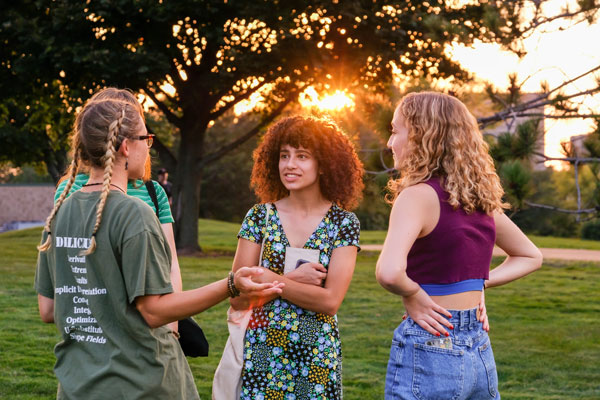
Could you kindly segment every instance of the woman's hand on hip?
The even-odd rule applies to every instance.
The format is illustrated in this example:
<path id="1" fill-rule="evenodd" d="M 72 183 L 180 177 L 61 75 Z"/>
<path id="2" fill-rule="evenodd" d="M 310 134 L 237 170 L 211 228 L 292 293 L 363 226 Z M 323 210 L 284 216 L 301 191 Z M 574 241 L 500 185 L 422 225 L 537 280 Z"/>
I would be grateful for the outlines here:
<path id="1" fill-rule="evenodd" d="M 449 335 L 444 326 L 450 329 L 454 329 L 452 325 L 444 316 L 451 317 L 452 315 L 444 308 L 435 303 L 427 293 L 422 289 L 420 289 L 412 295 L 407 296 L 403 296 L 403 302 L 408 314 L 421 328 L 434 335 L 438 336 L 442 335 L 447 336 Z"/>
<path id="2" fill-rule="evenodd" d="M 478 319 L 482 324 L 482 329 L 487 332 L 489 332 L 490 326 L 489 328 L 489 323 L 487 313 L 485 302 L 485 290 L 481 290 L 481 299 L 478 308 Z"/>

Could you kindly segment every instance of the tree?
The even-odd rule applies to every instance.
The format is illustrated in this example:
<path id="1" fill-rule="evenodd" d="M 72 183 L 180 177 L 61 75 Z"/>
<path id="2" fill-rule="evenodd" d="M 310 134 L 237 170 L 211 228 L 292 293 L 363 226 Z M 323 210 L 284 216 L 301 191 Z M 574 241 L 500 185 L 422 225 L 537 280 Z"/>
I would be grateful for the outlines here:
<path id="1" fill-rule="evenodd" d="M 201 179 L 205 167 L 259 133 L 311 84 L 318 90 L 363 88 L 374 91 L 386 90 L 393 70 L 412 77 L 433 76 L 467 79 L 467 75 L 444 52 L 446 44 L 456 41 L 468 44 L 477 39 L 496 42 L 519 51 L 515 41 L 549 19 L 535 12 L 529 20 L 523 20 L 525 8 L 538 10 L 545 1 L 499 1 L 461 6 L 440 0 L 431 2 L 411 1 L 255 1 L 217 0 L 167 2 L 150 0 L 134 2 L 124 0 L 88 2 L 23 0 L 4 7 L 0 27 L 0 38 L 7 48 L 1 52 L 2 84 L 35 76 L 38 88 L 49 82 L 59 81 L 71 98 L 81 100 L 98 87 L 112 85 L 143 91 L 179 132 L 179 146 L 174 152 L 166 146 L 158 146 L 160 157 L 176 167 L 174 190 L 177 220 L 178 247 L 191 251 L 198 250 L 198 215 Z M 243 102 L 260 96 L 262 106 L 252 114 L 253 126 L 232 127 L 225 142 L 217 147 L 206 141 L 211 126 Z M 595 2 L 585 1 L 578 9 L 557 17 L 587 17 Z"/>
<path id="2" fill-rule="evenodd" d="M 69 146 L 68 134 L 64 133 L 70 130 L 71 121 L 65 105 L 61 100 L 56 98 L 55 93 L 43 93 L 43 91 L 36 91 L 24 98 L 12 97 L 0 102 L 0 151 L 0 161 L 10 161 L 17 166 L 43 161 L 49 174 L 56 183 L 67 166 L 67 153 Z"/>
<path id="3" fill-rule="evenodd" d="M 499 167 L 499 172 L 510 200 L 514 207 L 513 215 L 525 206 L 575 215 L 578 223 L 582 214 L 596 214 L 600 205 L 597 194 L 586 204 L 582 204 L 580 177 L 582 165 L 592 163 L 590 167 L 593 176 L 597 176 L 598 170 L 596 163 L 600 161 L 600 155 L 596 130 L 589 134 L 584 142 L 585 154 L 581 154 L 573 148 L 572 143 L 563 143 L 563 149 L 566 157 L 554 158 L 546 156 L 542 149 L 536 149 L 537 138 L 542 133 L 538 128 L 539 121 L 546 119 L 594 119 L 598 121 L 599 113 L 585 109 L 582 98 L 600 93 L 599 65 L 550 89 L 547 84 L 542 84 L 540 92 L 527 99 L 521 99 L 521 84 L 517 84 L 517 76 L 513 74 L 510 78 L 511 86 L 505 95 L 499 94 L 488 88 L 488 93 L 493 100 L 503 108 L 491 116 L 479 118 L 480 125 L 484 128 L 493 123 L 500 121 L 510 130 L 516 123 L 516 133 L 501 134 L 491 141 L 491 153 Z M 532 201 L 531 178 L 530 170 L 533 157 L 538 157 L 537 163 L 551 160 L 571 163 L 574 174 L 573 188 L 576 192 L 576 209 L 550 204 L 542 204 Z M 562 91 L 569 85 L 587 76 L 595 76 L 595 85 L 568 93 Z M 600 189 L 600 179 L 596 178 L 597 186 Z"/>

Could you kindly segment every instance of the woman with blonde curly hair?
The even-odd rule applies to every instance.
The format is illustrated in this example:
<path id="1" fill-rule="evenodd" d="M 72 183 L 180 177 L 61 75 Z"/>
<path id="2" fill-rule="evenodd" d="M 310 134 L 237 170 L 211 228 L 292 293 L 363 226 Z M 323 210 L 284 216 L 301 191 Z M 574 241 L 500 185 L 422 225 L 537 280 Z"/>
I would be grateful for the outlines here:
<path id="1" fill-rule="evenodd" d="M 334 123 L 327 120 L 296 116 L 283 119 L 272 125 L 255 151 L 251 184 L 262 203 L 252 207 L 243 221 L 233 266 L 234 271 L 243 266 L 261 265 L 266 271 L 258 280 L 264 282 L 280 281 L 286 283 L 282 293 L 258 300 L 255 296 L 242 296 L 231 301 L 233 309 L 253 309 L 245 336 L 241 399 L 338 399 L 342 397 L 341 345 L 336 314 L 345 296 L 353 274 L 359 243 L 360 226 L 355 214 L 345 210 L 356 207 L 361 195 L 363 168 L 351 142 Z"/>
<path id="2" fill-rule="evenodd" d="M 151 142 L 141 115 L 141 107 L 118 98 L 102 98 L 101 94 L 87 102 L 77 116 L 72 141 L 73 158 L 65 187 L 46 222 L 39 250 L 35 282 L 41 319 L 48 323 L 55 323 L 62 339 L 55 348 L 56 362 L 54 370 L 59 382 L 57 399 L 197 399 L 198 395 L 190 369 L 174 334 L 166 325 L 174 321 L 199 313 L 231 296 L 252 292 L 264 295 L 281 292 L 281 285 L 251 281 L 263 272 L 260 268 L 244 268 L 224 279 L 194 290 L 174 292 L 170 277 L 171 259 L 168 242 L 153 211 L 142 200 L 125 195 L 127 182 L 143 176 Z M 83 163 L 90 173 L 89 181 L 79 190 L 66 198 Z"/>
<path id="3" fill-rule="evenodd" d="M 377 280 L 387 290 L 402 297 L 407 317 L 394 332 L 386 379 L 385 399 L 482 399 L 499 398 L 496 367 L 487 331 L 487 318 L 483 301 L 483 290 L 508 283 L 534 271 L 541 266 L 542 256 L 535 246 L 503 212 L 507 205 L 502 201 L 503 191 L 491 158 L 475 119 L 458 99 L 441 93 L 423 92 L 406 95 L 395 110 L 388 147 L 393 151 L 395 167 L 402 175 L 389 183 L 393 205 L 387 235 L 376 269 Z M 489 271 L 494 243 L 509 255 L 495 270 Z"/>

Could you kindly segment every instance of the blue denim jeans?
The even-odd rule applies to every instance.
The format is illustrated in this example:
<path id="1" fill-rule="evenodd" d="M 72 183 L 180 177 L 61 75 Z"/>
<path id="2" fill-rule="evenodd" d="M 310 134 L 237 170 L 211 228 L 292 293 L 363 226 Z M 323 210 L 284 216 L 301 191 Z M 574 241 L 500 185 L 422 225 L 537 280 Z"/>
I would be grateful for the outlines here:
<path id="1" fill-rule="evenodd" d="M 444 339 L 444 335 L 438 338 L 423 329 L 409 317 L 395 330 L 387 369 L 385 395 L 385 400 L 444 399 L 500 399 L 496 367 L 489 337 L 476 317 L 476 309 L 467 310 L 449 310 L 452 314 L 450 321 L 455 329 L 447 329 L 450 334 L 449 339 L 442 343 L 437 340 Z"/>

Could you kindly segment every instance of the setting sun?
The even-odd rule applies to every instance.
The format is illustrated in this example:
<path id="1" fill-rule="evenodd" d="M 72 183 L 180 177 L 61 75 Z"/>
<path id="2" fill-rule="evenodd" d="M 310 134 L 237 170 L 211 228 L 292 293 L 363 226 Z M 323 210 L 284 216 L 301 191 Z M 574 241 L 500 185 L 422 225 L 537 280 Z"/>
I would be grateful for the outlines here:
<path id="1" fill-rule="evenodd" d="M 315 107 L 323 111 L 339 111 L 346 108 L 352 110 L 355 108 L 354 95 L 346 92 L 346 91 L 337 90 L 332 94 L 327 94 L 320 96 L 312 86 L 304 91 L 299 97 L 299 101 L 302 106 L 306 108 Z"/>

